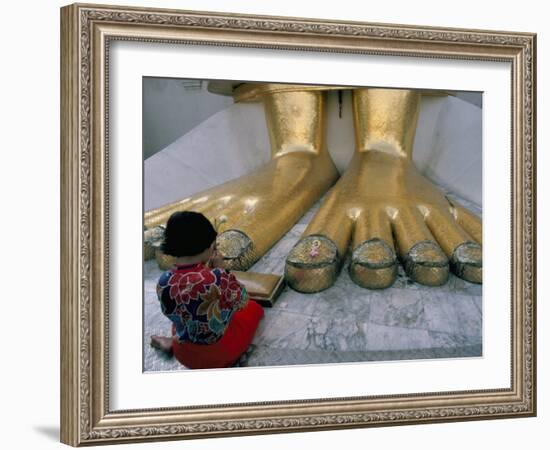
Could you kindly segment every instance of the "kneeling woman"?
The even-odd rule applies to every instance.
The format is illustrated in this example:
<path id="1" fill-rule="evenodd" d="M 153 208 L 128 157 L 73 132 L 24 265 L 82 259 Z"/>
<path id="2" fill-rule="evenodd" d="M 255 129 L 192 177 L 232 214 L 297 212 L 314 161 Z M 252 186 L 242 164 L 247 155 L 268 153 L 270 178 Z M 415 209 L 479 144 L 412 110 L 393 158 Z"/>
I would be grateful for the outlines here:
<path id="1" fill-rule="evenodd" d="M 160 276 L 157 286 L 157 293 L 163 314 L 172 321 L 172 338 L 157 336 L 151 336 L 151 345 L 167 353 L 172 353 L 182 365 L 192 369 L 229 367 L 234 364 L 250 345 L 260 321 L 264 314 L 262 307 L 248 298 L 246 290 L 231 273 L 221 267 L 221 259 L 215 251 L 216 230 L 205 216 L 198 212 L 175 212 L 168 220 L 162 249 L 164 253 L 176 257 L 174 267 Z"/>

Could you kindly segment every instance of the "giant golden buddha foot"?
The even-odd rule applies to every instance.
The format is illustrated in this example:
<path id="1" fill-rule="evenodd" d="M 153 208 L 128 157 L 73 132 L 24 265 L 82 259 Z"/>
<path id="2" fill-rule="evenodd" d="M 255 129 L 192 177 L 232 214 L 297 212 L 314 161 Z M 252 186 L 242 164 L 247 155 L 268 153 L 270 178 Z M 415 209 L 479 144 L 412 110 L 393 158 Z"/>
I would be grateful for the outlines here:
<path id="1" fill-rule="evenodd" d="M 458 276 L 475 283 L 482 283 L 481 221 L 461 206 L 451 204 L 435 186 L 418 172 L 412 161 L 412 151 L 421 94 L 412 91 L 385 89 L 360 89 L 354 91 L 353 103 L 356 140 L 356 152 L 347 170 L 330 192 L 317 213 L 287 258 L 285 272 L 288 283 L 296 290 L 303 292 L 316 292 L 330 287 L 336 279 L 347 251 L 351 249 L 350 275 L 355 283 L 365 288 L 385 288 L 391 286 L 396 277 L 399 258 L 408 276 L 419 283 L 432 286 L 442 285 L 448 280 L 449 268 Z"/>
<path id="2" fill-rule="evenodd" d="M 319 198 L 333 185 L 339 175 L 331 159 L 325 144 L 325 110 L 326 94 L 315 87 L 268 84 L 240 87 L 241 97 L 236 94 L 236 100 L 250 101 L 263 100 L 271 146 L 271 161 L 255 172 L 170 204 L 145 213 L 146 234 L 155 234 L 155 228 L 163 225 L 174 211 L 188 210 L 203 212 L 218 228 L 217 248 L 223 257 L 227 268 L 246 270 L 289 230 L 310 207 Z M 162 267 L 170 265 L 169 258 L 157 251 L 157 259 Z"/>

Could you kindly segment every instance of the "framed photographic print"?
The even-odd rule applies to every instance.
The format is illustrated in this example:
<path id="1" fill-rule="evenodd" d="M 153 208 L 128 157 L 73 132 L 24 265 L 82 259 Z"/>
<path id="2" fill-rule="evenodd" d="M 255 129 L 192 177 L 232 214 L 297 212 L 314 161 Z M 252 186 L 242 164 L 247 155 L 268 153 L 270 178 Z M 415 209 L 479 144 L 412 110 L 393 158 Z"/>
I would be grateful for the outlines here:
<path id="1" fill-rule="evenodd" d="M 62 441 L 72 445 L 97 444 L 527 416 L 536 414 L 535 343 L 535 34 L 453 29 L 74 4 L 61 9 L 62 63 Z"/>

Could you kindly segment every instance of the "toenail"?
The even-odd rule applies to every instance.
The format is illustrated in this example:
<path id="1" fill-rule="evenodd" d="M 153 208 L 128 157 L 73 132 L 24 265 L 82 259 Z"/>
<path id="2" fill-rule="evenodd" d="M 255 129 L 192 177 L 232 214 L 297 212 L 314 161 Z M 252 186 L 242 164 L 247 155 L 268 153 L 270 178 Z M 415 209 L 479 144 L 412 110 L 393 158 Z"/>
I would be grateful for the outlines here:
<path id="1" fill-rule="evenodd" d="M 414 245 L 405 256 L 403 260 L 403 266 L 408 276 L 419 283 L 430 286 L 439 286 L 443 284 L 447 281 L 449 272 L 449 263 L 447 258 L 438 245 L 432 241 L 423 241 Z"/>
<path id="2" fill-rule="evenodd" d="M 353 251 L 352 258 L 352 262 L 364 265 L 373 268 L 383 268 L 395 264 L 396 258 L 394 251 L 387 243 L 380 239 L 376 238 L 364 242 Z"/>
<path id="3" fill-rule="evenodd" d="M 225 258 L 237 258 L 241 256 L 243 252 L 247 250 L 251 245 L 251 240 L 246 234 L 238 230 L 228 230 L 218 236 L 216 244 L 217 248 L 224 257 Z"/>
<path id="4" fill-rule="evenodd" d="M 307 236 L 299 241 L 293 248 L 287 258 L 285 266 L 285 277 L 289 285 L 294 289 L 300 292 L 317 292 L 325 289 L 329 287 L 335 282 L 339 269 L 339 259 L 337 247 L 330 239 L 324 236 Z"/>
<path id="5" fill-rule="evenodd" d="M 411 248 L 406 256 L 414 263 L 432 266 L 440 266 L 449 264 L 447 258 L 438 245 L 431 241 L 424 241 L 418 243 Z"/>
<path id="6" fill-rule="evenodd" d="M 299 241 L 292 249 L 287 259 L 287 262 L 296 266 L 304 265 L 308 267 L 313 267 L 319 265 L 323 266 L 328 264 L 332 264 L 336 261 L 338 254 L 337 247 L 331 240 L 324 236 L 307 236 Z"/>
<path id="7" fill-rule="evenodd" d="M 363 287 L 373 289 L 379 289 L 386 288 L 392 285 L 396 278 L 397 274 L 396 256 L 394 251 L 387 243 L 380 239 L 376 238 L 364 242 L 353 251 L 351 263 L 349 267 L 351 279 L 357 284 Z"/>
<path id="8" fill-rule="evenodd" d="M 159 249 L 164 238 L 164 233 L 165 227 L 161 225 L 145 230 L 144 233 L 144 254 L 143 259 L 148 260 L 154 258 L 156 250 Z"/>
<path id="9" fill-rule="evenodd" d="M 482 283 L 482 249 L 479 244 L 472 242 L 465 242 L 457 247 L 454 251 L 451 258 L 451 268 L 456 275 L 468 281 L 475 283 Z"/>
<path id="10" fill-rule="evenodd" d="M 255 262 L 254 258 L 253 245 L 252 240 L 244 233 L 238 230 L 228 230 L 217 236 L 216 245 L 219 252 L 224 258 L 224 266 L 229 269 L 242 270 L 246 270 Z"/>

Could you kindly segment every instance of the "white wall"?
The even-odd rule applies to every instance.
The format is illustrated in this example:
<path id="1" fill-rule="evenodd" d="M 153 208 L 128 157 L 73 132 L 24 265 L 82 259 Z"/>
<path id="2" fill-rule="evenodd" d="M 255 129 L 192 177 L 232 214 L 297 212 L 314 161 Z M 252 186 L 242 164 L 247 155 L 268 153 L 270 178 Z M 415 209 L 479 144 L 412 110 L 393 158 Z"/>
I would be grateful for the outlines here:
<path id="1" fill-rule="evenodd" d="M 3 210 L 1 234 L 4 238 L 3 276 L 2 303 L 2 367 L 1 382 L 3 448 L 60 448 L 57 439 L 59 408 L 59 92 L 59 7 L 65 2 L 33 0 L 18 4 L 11 2 L 3 4 L 1 85 L 2 89 L 2 135 L 0 173 Z M 539 73 L 538 98 L 539 147 L 538 172 L 540 176 L 538 230 L 549 230 L 548 208 L 543 205 L 544 193 L 550 189 L 550 178 L 544 176 L 550 165 L 545 149 L 550 145 L 546 124 L 550 122 L 548 84 L 544 81 L 550 79 L 548 14 L 543 8 L 544 3 L 527 0 L 520 2 L 464 0 L 452 8 L 446 2 L 432 1 L 359 2 L 351 0 L 332 2 L 232 0 L 120 1 L 115 3 L 190 9 L 227 11 L 334 19 L 512 30 L 538 32 Z M 549 352 L 545 344 L 550 338 L 545 322 L 549 320 L 548 285 L 540 281 L 538 310 L 539 324 L 539 418 L 521 419 L 279 435 L 151 444 L 142 444 L 139 449 L 166 448 L 209 449 L 305 448 L 326 449 L 353 445 L 362 448 L 478 449 L 487 446 L 500 449 L 543 448 L 548 445 L 540 437 L 547 436 L 550 427 L 548 379 Z M 540 280 L 550 269 L 542 255 L 548 253 L 549 234 L 543 232 L 538 235 Z"/>
<path id="2" fill-rule="evenodd" d="M 203 121 L 217 112 L 233 104 L 231 97 L 212 94 L 207 91 L 207 81 L 147 77 L 143 77 L 143 155 L 144 159 L 148 158 L 170 144 L 184 134 L 188 132 Z M 199 89 L 194 89 L 195 85 Z"/>

